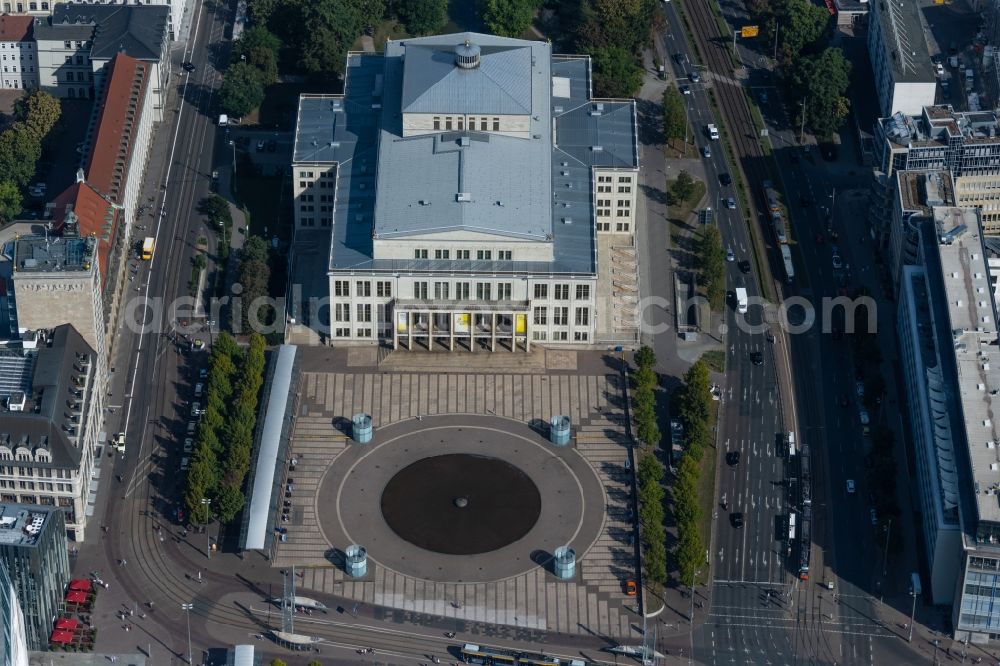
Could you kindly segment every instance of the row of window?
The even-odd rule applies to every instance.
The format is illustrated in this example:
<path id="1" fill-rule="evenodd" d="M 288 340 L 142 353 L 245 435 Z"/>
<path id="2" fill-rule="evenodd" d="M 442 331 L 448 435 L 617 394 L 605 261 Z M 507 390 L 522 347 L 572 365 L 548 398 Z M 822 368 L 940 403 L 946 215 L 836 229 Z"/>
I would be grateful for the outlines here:
<path id="1" fill-rule="evenodd" d="M 0 42 L 0 50 L 6 50 L 7 48 L 14 49 L 25 49 L 29 50 L 33 49 L 34 45 L 31 41 L 24 41 L 22 42 Z"/>
<path id="2" fill-rule="evenodd" d="M 471 251 L 462 249 L 452 251 L 448 249 L 435 249 L 433 253 L 433 258 L 437 260 L 451 260 L 454 253 L 454 259 L 459 260 L 469 260 L 471 257 Z M 494 254 L 494 250 L 476 250 L 476 259 L 483 261 L 492 261 L 495 255 L 497 261 L 512 261 L 512 250 L 497 250 Z M 422 248 L 414 249 L 414 259 L 429 259 L 431 255 L 430 250 Z"/>
<path id="3" fill-rule="evenodd" d="M 78 49 L 86 47 L 88 48 L 92 47 L 90 41 L 82 41 L 78 40 L 74 42 L 75 41 L 70 41 L 66 40 L 68 41 L 64 41 L 64 48 L 67 49 L 75 48 Z"/>
<path id="4" fill-rule="evenodd" d="M 9 58 L 10 61 L 15 61 L 19 60 L 23 61 L 25 58 L 25 54 L 22 53 L 18 55 L 11 54 Z M 7 54 L 2 54 L 2 61 L 8 61 L 8 57 Z M 33 55 L 28 53 L 27 58 L 29 61 L 33 61 Z"/>
<path id="5" fill-rule="evenodd" d="M 9 66 L 5 65 L 3 68 L 4 73 L 34 73 L 34 67 L 22 68 L 19 70 L 17 65 Z"/>
<path id="6" fill-rule="evenodd" d="M 75 55 L 75 64 L 80 66 L 87 65 L 91 65 L 91 59 L 82 55 Z M 65 64 L 74 64 L 74 56 L 67 55 L 65 58 Z"/>
<path id="7" fill-rule="evenodd" d="M 0 488 L 13 489 L 46 491 L 51 492 L 64 492 L 68 493 L 73 491 L 72 484 L 62 483 L 58 483 L 38 482 L 38 483 L 27 481 L 0 480 Z"/>
<path id="8" fill-rule="evenodd" d="M 334 198 L 333 194 L 329 195 L 323 194 L 319 196 L 319 202 L 333 202 Z M 315 195 L 307 194 L 302 194 L 300 200 L 306 202 L 311 202 L 315 200 Z"/>
<path id="9" fill-rule="evenodd" d="M 316 226 L 316 219 L 312 217 L 300 217 L 300 226 L 305 227 L 312 227 Z M 331 221 L 329 217 L 320 218 L 320 227 L 326 227 L 331 226 Z"/>
<path id="10" fill-rule="evenodd" d="M 533 324 L 537 326 L 547 326 L 549 322 L 549 315 L 551 314 L 552 325 L 561 326 L 569 325 L 569 308 L 564 306 L 558 306 L 550 308 L 542 306 L 533 308 Z M 574 324 L 577 326 L 589 326 L 590 322 L 590 309 L 586 307 L 578 307 L 574 309 Z"/>
<path id="11" fill-rule="evenodd" d="M 618 233 L 629 233 L 631 225 L 629 221 L 618 221 L 615 225 L 615 231 Z M 607 220 L 597 220 L 596 227 L 598 232 L 611 232 L 611 223 Z"/>
<path id="12" fill-rule="evenodd" d="M 455 129 L 460 131 L 465 129 L 465 116 L 454 117 L 450 116 L 433 116 L 433 129 L 446 131 Z M 494 117 L 490 118 L 486 117 L 479 118 L 475 117 L 468 117 L 468 129 L 474 132 L 477 128 L 477 120 L 479 131 L 487 132 L 491 126 L 493 131 L 500 131 L 500 117 Z"/>
<path id="13" fill-rule="evenodd" d="M 549 332 L 544 330 L 532 330 L 532 341 L 549 341 Z M 551 331 L 551 341 L 564 342 L 569 340 L 568 331 Z M 573 336 L 573 340 L 577 342 L 585 342 L 589 341 L 589 333 L 586 331 L 574 331 Z"/>
<path id="14" fill-rule="evenodd" d="M 93 71 L 81 72 L 71 72 L 66 73 L 65 82 L 80 82 L 93 81 Z M 58 82 L 59 79 L 58 74 L 56 77 Z"/>
<path id="15" fill-rule="evenodd" d="M 72 479 L 72 474 L 71 470 L 65 469 L 37 468 L 31 467 L 0 465 L 0 476 L 22 476 L 29 477 L 36 476 L 40 478 Z"/>
<path id="16" fill-rule="evenodd" d="M 609 175 L 598 175 L 598 183 L 610 183 L 614 182 L 615 176 Z M 632 175 L 619 175 L 617 177 L 618 183 L 630 184 L 632 181 Z"/>
<path id="17" fill-rule="evenodd" d="M 35 2 L 30 2 L 28 5 L 28 11 L 39 11 L 39 3 Z M 10 13 L 12 10 L 12 3 L 3 3 L 3 13 Z M 40 2 L 41 11 L 49 11 L 51 5 L 47 2 Z M 24 4 L 19 2 L 20 3 L 16 3 L 16 12 L 21 13 L 25 11 Z"/>
<path id="18" fill-rule="evenodd" d="M 316 212 L 316 206 L 309 204 L 299 206 L 302 213 L 309 213 Z M 323 204 L 325 205 L 320 205 L 318 211 L 322 213 L 329 213 L 333 211 L 333 206 L 329 204 Z"/>
<path id="19" fill-rule="evenodd" d="M 432 288 L 429 281 L 415 281 L 413 285 L 413 299 L 428 299 L 433 292 L 435 300 L 469 300 L 472 292 L 470 282 L 457 282 L 435 281 Z M 569 300 L 572 293 L 577 301 L 589 301 L 591 296 L 591 285 L 560 283 L 555 284 L 537 283 L 533 287 L 533 299 L 538 300 L 549 300 L 550 285 L 552 297 L 556 301 Z M 512 283 L 508 282 L 493 283 L 489 282 L 476 282 L 476 300 L 512 300 Z M 351 296 L 351 280 L 334 280 L 333 297 L 346 298 Z M 373 293 L 372 281 L 363 280 L 354 282 L 354 297 L 371 297 Z M 380 298 L 392 298 L 392 282 L 375 280 L 374 294 Z M 576 287 L 571 292 L 571 286 Z"/>

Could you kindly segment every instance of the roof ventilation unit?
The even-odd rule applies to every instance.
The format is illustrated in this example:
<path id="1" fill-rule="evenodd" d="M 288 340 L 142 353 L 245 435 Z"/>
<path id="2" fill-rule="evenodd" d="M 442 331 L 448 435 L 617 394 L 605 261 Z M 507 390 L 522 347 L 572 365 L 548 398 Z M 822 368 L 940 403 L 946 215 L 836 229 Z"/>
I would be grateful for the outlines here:
<path id="1" fill-rule="evenodd" d="M 461 202 L 471 202 L 472 198 L 471 193 L 465 192 L 459 192 L 456 196 L 456 201 Z"/>
<path id="2" fill-rule="evenodd" d="M 479 68 L 480 64 L 481 51 L 479 46 L 466 39 L 465 42 L 455 47 L 455 62 L 458 67 L 466 70 Z"/>

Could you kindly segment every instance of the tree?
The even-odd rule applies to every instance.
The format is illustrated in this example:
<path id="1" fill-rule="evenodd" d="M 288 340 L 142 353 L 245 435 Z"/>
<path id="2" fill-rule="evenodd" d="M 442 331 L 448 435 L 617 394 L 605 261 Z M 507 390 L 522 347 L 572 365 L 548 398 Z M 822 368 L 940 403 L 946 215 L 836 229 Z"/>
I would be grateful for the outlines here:
<path id="1" fill-rule="evenodd" d="M 657 361 L 655 351 L 650 347 L 644 344 L 640 349 L 635 352 L 634 361 L 639 368 L 653 368 L 656 364 Z"/>
<path id="2" fill-rule="evenodd" d="M 829 25 L 831 20 L 830 14 L 825 7 L 800 0 L 776 0 L 771 4 L 780 26 L 778 37 L 781 59 L 785 65 L 797 62 L 804 51 L 818 41 Z"/>
<path id="3" fill-rule="evenodd" d="M 646 453 L 640 457 L 636 467 L 636 475 L 639 486 L 654 485 L 659 486 L 664 476 L 664 472 L 663 467 L 657 459 L 655 455 L 651 453 Z"/>
<path id="4" fill-rule="evenodd" d="M 298 65 L 308 72 L 327 76 L 343 74 L 347 51 L 362 32 L 378 23 L 384 14 L 385 6 L 384 0 L 293 0 L 289 4 L 290 11 L 281 13 L 280 19 L 281 29 L 274 28 L 292 47 L 298 59 Z M 306 31 L 301 26 L 310 26 Z"/>
<path id="5" fill-rule="evenodd" d="M 264 85 L 260 71 L 252 65 L 242 61 L 234 63 L 226 70 L 219 92 L 219 101 L 222 109 L 231 115 L 241 117 L 248 114 L 258 107 L 263 101 L 265 96 Z"/>
<path id="6" fill-rule="evenodd" d="M 232 522 L 233 518 L 242 510 L 246 503 L 246 499 L 239 487 L 229 486 L 223 486 L 215 502 L 218 508 L 219 514 L 219 522 L 224 523 Z"/>
<path id="7" fill-rule="evenodd" d="M 270 661 L 269 666 L 287 666 L 286 662 L 280 659 L 277 659 L 277 658 Z"/>
<path id="8" fill-rule="evenodd" d="M 15 103 L 14 114 L 17 120 L 24 123 L 32 132 L 40 143 L 46 137 L 58 121 L 61 115 L 61 103 L 57 98 L 46 92 L 36 90 L 26 94 Z"/>
<path id="9" fill-rule="evenodd" d="M 698 242 L 696 249 L 696 263 L 700 270 L 698 278 L 699 284 L 705 287 L 707 297 L 712 308 L 719 308 L 723 304 L 725 292 L 725 256 L 722 246 L 721 234 L 716 226 L 710 226 L 705 228 Z"/>
<path id="10" fill-rule="evenodd" d="M 447 12 L 448 0 L 399 0 L 396 10 L 397 17 L 405 26 L 408 32 L 415 35 L 435 34 L 438 30 L 447 20 Z"/>
<path id="11" fill-rule="evenodd" d="M 619 46 L 598 47 L 591 50 L 593 69 L 593 81 L 596 97 L 622 98 L 632 97 L 642 84 L 643 72 L 636 59 L 630 52 Z"/>
<path id="12" fill-rule="evenodd" d="M 649 29 L 656 5 L 655 0 L 585 0 L 579 3 L 581 8 L 581 24 L 577 37 L 580 45 L 596 47 L 618 46 L 630 53 L 637 53 L 647 40 Z"/>
<path id="13" fill-rule="evenodd" d="M 260 236 L 253 235 L 247 238 L 244 243 L 241 253 L 241 261 L 245 262 L 252 261 L 267 262 L 267 245 L 265 240 Z"/>
<path id="14" fill-rule="evenodd" d="M 796 61 L 792 74 L 792 81 L 795 88 L 804 94 L 806 121 L 814 133 L 822 137 L 828 137 L 836 131 L 849 111 L 849 101 L 844 96 L 849 86 L 850 63 L 843 57 L 842 51 L 838 48 L 828 48 L 816 55 L 804 57 Z"/>
<path id="15" fill-rule="evenodd" d="M 663 100 L 663 129 L 666 140 L 686 138 L 687 119 L 683 96 L 675 86 L 668 86 L 664 93 Z"/>
<path id="16" fill-rule="evenodd" d="M 679 202 L 688 202 L 694 194 L 695 188 L 695 182 L 690 173 L 685 170 L 681 170 L 673 184 L 672 191 L 674 198 Z"/>
<path id="17" fill-rule="evenodd" d="M 232 43 L 232 49 L 230 59 L 232 63 L 241 60 L 242 55 L 247 55 L 249 60 L 249 53 L 257 48 L 272 52 L 277 59 L 282 47 L 282 40 L 267 28 L 266 23 L 261 22 L 245 30 L 240 37 Z"/>
<path id="18" fill-rule="evenodd" d="M 192 264 L 198 271 L 204 270 L 207 266 L 207 258 L 203 252 L 199 252 L 192 257 Z"/>
<path id="19" fill-rule="evenodd" d="M 710 417 L 711 387 L 709 368 L 703 361 L 699 360 L 689 368 L 684 377 L 684 388 L 681 398 L 680 413 L 686 425 L 692 425 L 699 422 L 706 425 Z"/>
<path id="20" fill-rule="evenodd" d="M 250 0 L 249 7 L 250 18 L 258 25 L 267 25 L 270 23 L 272 16 L 279 6 L 283 4 L 282 0 Z"/>
<path id="21" fill-rule="evenodd" d="M 22 197 L 21 192 L 16 183 L 9 180 L 5 180 L 0 183 L 0 223 L 5 224 L 12 222 L 22 210 Z"/>
<path id="22" fill-rule="evenodd" d="M 19 187 L 25 187 L 34 176 L 37 162 L 41 154 L 41 144 L 34 131 L 22 122 L 17 122 L 0 134 L 0 182 L 7 180 L 14 182 Z"/>
<path id="23" fill-rule="evenodd" d="M 530 25 L 535 12 L 539 6 L 537 0 L 480 0 L 480 10 L 482 21 L 488 32 L 496 35 L 508 37 L 520 37 Z"/>
<path id="24" fill-rule="evenodd" d="M 638 390 L 650 391 L 654 390 L 658 382 L 656 373 L 648 366 L 642 366 L 631 374 Z"/>

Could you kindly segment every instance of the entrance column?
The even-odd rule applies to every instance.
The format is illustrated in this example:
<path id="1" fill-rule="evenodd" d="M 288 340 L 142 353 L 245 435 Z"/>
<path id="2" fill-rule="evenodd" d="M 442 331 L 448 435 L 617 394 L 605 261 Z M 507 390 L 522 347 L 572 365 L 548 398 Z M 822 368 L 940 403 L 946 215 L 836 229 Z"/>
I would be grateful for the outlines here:
<path id="1" fill-rule="evenodd" d="M 530 353 L 530 319 L 528 313 L 525 316 L 525 340 L 524 344 L 526 353 Z"/>
<path id="2" fill-rule="evenodd" d="M 428 351 L 432 351 L 434 343 L 433 335 L 434 325 L 434 313 L 430 311 L 427 311 L 428 335 L 427 333 L 428 343 Z"/>
<path id="3" fill-rule="evenodd" d="M 393 351 L 398 350 L 398 345 L 399 341 L 398 337 L 398 328 L 396 320 L 396 315 L 390 316 L 390 324 L 392 328 L 393 334 Z"/>
<path id="4" fill-rule="evenodd" d="M 469 346 L 470 352 L 476 352 L 475 335 L 475 329 L 477 322 L 477 316 L 475 311 L 469 311 Z"/>
<path id="5" fill-rule="evenodd" d="M 516 313 L 512 312 L 511 311 L 510 315 L 511 331 L 511 351 L 512 353 L 516 352 Z"/>
<path id="6" fill-rule="evenodd" d="M 496 337 L 497 317 L 496 312 L 491 312 L 491 320 L 492 324 L 491 329 L 491 352 L 496 352 Z"/>
<path id="7" fill-rule="evenodd" d="M 407 350 L 413 352 L 413 324 L 414 324 L 412 311 L 407 311 L 406 314 L 407 345 Z"/>
<path id="8" fill-rule="evenodd" d="M 450 320 L 449 333 L 449 351 L 454 351 L 455 339 L 455 331 L 456 319 L 457 315 L 455 313 L 451 313 L 448 315 Z"/>

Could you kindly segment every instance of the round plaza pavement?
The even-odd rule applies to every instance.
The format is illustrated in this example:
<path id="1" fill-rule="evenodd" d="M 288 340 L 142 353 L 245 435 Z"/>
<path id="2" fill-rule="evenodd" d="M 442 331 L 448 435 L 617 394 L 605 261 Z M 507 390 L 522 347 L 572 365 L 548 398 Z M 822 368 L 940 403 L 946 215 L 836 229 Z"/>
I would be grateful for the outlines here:
<path id="1" fill-rule="evenodd" d="M 599 536 L 604 522 L 606 500 L 603 488 L 593 468 L 571 447 L 556 447 L 526 424 L 494 417 L 442 416 L 400 422 L 377 430 L 373 441 L 365 446 L 352 443 L 332 461 L 320 483 L 316 499 L 321 531 L 333 550 L 342 551 L 353 542 L 366 547 L 370 560 L 403 574 L 439 582 L 487 582 L 512 577 L 548 563 L 555 548 L 571 544 L 581 558 Z"/>

